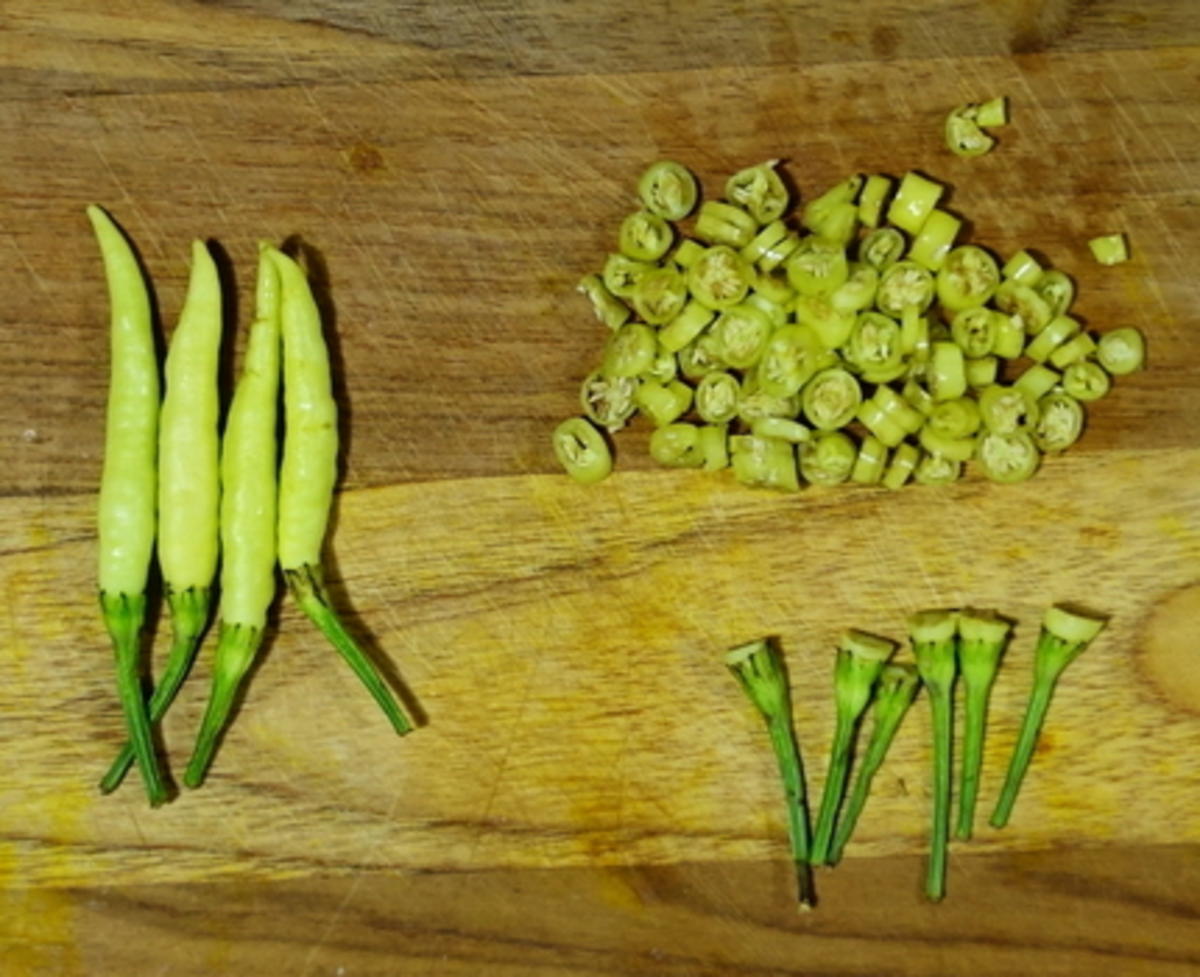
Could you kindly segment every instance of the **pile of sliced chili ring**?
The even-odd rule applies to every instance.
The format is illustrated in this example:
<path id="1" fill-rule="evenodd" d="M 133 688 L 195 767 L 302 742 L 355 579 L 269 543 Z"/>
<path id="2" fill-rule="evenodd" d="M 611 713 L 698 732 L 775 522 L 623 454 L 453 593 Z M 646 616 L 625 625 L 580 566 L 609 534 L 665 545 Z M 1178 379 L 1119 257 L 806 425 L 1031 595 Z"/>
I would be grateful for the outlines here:
<path id="1" fill-rule="evenodd" d="M 1086 404 L 1107 394 L 1112 378 L 1143 366 L 1144 338 L 1131 326 L 1092 336 L 1070 312 L 1075 290 L 1072 279 L 1022 250 L 1002 261 L 980 245 L 957 243 L 962 219 L 938 206 L 945 187 L 914 171 L 896 181 L 884 174 L 852 175 L 794 212 L 775 160 L 746 168 L 727 180 L 723 199 L 702 202 L 694 174 L 678 163 L 661 160 L 643 174 L 637 186 L 642 208 L 621 222 L 617 250 L 578 286 L 610 333 L 598 365 L 581 383 L 581 413 L 555 428 L 553 446 L 564 469 L 580 482 L 599 482 L 613 469 L 608 438 L 641 412 L 654 427 L 648 450 L 662 465 L 730 470 L 744 484 L 788 491 L 849 481 L 898 488 L 911 481 L 937 485 L 957 480 L 969 464 L 993 481 L 1018 482 L 1034 474 L 1044 455 L 1060 452 L 1078 440 L 1085 424 Z M 692 217 L 689 235 L 676 223 Z"/>

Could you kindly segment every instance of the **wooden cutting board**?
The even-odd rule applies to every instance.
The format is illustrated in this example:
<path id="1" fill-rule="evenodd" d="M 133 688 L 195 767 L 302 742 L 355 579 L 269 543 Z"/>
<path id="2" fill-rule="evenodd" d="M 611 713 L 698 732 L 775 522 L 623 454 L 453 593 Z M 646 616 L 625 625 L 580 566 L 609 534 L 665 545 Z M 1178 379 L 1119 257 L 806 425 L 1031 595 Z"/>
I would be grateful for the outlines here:
<path id="1" fill-rule="evenodd" d="M 0 621 L 0 971 L 7 975 L 174 974 L 1061 974 L 1180 975 L 1200 973 L 1200 678 L 1194 626 L 1200 609 L 1200 288 L 1196 286 L 1200 16 L 1189 4 L 868 2 L 826 12 L 785 4 L 480 3 L 468 9 L 382 2 L 8 2 L 0 22 L 0 331 L 5 367 L 0 573 L 7 612 Z M 1147 334 L 1151 364 L 1095 406 L 1083 441 L 1019 487 L 968 480 L 949 488 L 807 490 L 793 497 L 750 491 L 721 476 L 653 469 L 642 423 L 617 436 L 617 474 L 596 487 L 578 487 L 556 469 L 547 432 L 568 414 L 605 338 L 573 284 L 604 261 L 643 165 L 662 156 L 687 162 L 713 196 L 736 168 L 777 157 L 804 198 L 855 171 L 922 171 L 946 183 L 972 239 L 1005 255 L 1024 245 L 1076 278 L 1079 316 L 1095 331 L 1131 323 Z M 344 466 L 331 551 L 331 586 L 349 621 L 421 705 L 423 728 L 397 741 L 352 676 L 286 601 L 207 785 L 151 812 L 134 780 L 106 799 L 93 786 L 122 737 L 108 650 L 94 602 L 94 518 L 106 383 L 107 298 L 83 207 L 106 205 L 139 245 L 168 335 L 183 296 L 189 240 L 210 239 L 237 301 L 229 322 L 230 379 L 248 316 L 256 241 L 300 237 L 316 260 L 343 412 Z M 819 875 L 820 910 L 794 913 L 779 785 L 763 731 L 720 662 L 730 644 L 774 634 L 788 659 L 810 791 L 820 790 L 831 723 L 832 642 L 849 625 L 901 637 L 907 614 L 932 605 L 992 605 L 1021 622 L 994 693 L 981 807 L 994 799 L 1025 699 L 1037 619 L 1050 601 L 1080 601 L 1113 615 L 1109 629 L 1067 674 L 1011 825 L 952 848 L 949 899 L 933 908 L 919 897 L 929 806 L 929 721 L 921 701 L 903 726 L 843 866 Z M 961 161 L 942 148 L 939 122 L 954 103 L 1007 93 L 1013 117 L 993 154 Z M 162 733 L 173 769 L 185 762 L 207 691 L 210 640 Z M 1087 238 L 1125 231 L 1134 259 L 1107 269 L 1089 259 Z"/>

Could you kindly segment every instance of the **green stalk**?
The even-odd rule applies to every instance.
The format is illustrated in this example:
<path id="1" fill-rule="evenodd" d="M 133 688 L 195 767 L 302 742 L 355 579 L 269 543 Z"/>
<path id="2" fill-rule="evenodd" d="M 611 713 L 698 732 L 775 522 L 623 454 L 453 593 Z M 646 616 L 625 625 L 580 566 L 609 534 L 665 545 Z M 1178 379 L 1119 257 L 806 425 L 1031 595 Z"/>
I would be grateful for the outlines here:
<path id="1" fill-rule="evenodd" d="M 810 858 L 813 864 L 824 864 L 827 859 L 839 808 L 844 796 L 854 741 L 860 719 L 868 704 L 876 682 L 887 660 L 895 650 L 895 642 L 852 629 L 844 633 L 838 645 L 834 677 L 836 723 L 819 815 Z"/>
<path id="2" fill-rule="evenodd" d="M 154 746 L 146 703 L 143 696 L 139 666 L 139 636 L 144 620 L 146 601 L 144 595 L 110 594 L 101 592 L 100 600 L 104 621 L 112 641 L 115 655 L 118 693 L 127 725 L 127 734 L 137 761 L 149 802 L 153 808 L 159 806 L 167 799 L 167 790 Z"/>
<path id="3" fill-rule="evenodd" d="M 1043 723 L 1058 680 L 1064 670 L 1090 643 L 1108 622 L 1098 617 L 1074 613 L 1059 607 L 1051 607 L 1046 612 L 1035 653 L 1034 678 L 1029 701 L 1000 796 L 990 820 L 992 827 L 1003 828 L 1008 822 L 1020 788 L 1032 758 Z"/>
<path id="4" fill-rule="evenodd" d="M 933 810 L 930 849 L 925 888 L 926 895 L 932 901 L 939 901 L 944 897 L 951 793 L 951 775 L 953 724 L 953 686 L 957 670 L 956 653 L 957 614 L 952 611 L 937 610 L 920 612 L 910 619 L 909 630 L 920 676 L 927 689 L 932 711 L 933 731 Z"/>
<path id="5" fill-rule="evenodd" d="M 185 786 L 195 788 L 202 784 L 212 760 L 219 738 L 227 725 L 239 688 L 255 657 L 263 635 L 262 629 L 253 626 L 222 624 L 215 658 L 211 693 L 194 749 L 184 776 Z"/>
<path id="6" fill-rule="evenodd" d="M 800 908 L 805 911 L 814 905 L 814 897 L 809 859 L 809 827 L 803 766 L 793 731 L 790 692 L 782 661 L 773 646 L 764 640 L 757 640 L 733 648 L 725 655 L 725 663 L 767 724 L 785 792 L 792 854 L 797 878 L 797 894 Z"/>
<path id="7" fill-rule="evenodd" d="M 413 730 L 413 725 L 370 659 L 346 630 L 340 618 L 332 607 L 316 567 L 307 565 L 298 570 L 284 569 L 285 576 L 292 593 L 302 610 L 326 637 L 359 678 L 388 718 L 397 734 L 403 735 Z"/>
<path id="8" fill-rule="evenodd" d="M 153 691 L 148 708 L 150 724 L 155 724 L 161 721 L 174 699 L 191 666 L 208 620 L 210 604 L 210 588 L 191 587 L 181 591 L 172 591 L 167 597 L 172 623 L 172 643 L 162 676 Z M 133 745 L 127 741 L 100 782 L 100 790 L 107 795 L 119 786 L 134 761 Z"/>
<path id="9" fill-rule="evenodd" d="M 827 864 L 834 865 L 840 861 L 845 847 L 852 835 L 870 792 L 873 779 L 883 762 L 904 716 L 919 690 L 920 680 L 916 667 L 908 664 L 887 664 L 879 678 L 872 711 L 873 723 L 870 737 L 843 814 L 838 820 L 835 834 L 828 853 Z"/>
<path id="10" fill-rule="evenodd" d="M 959 663 L 965 690 L 964 738 L 956 836 L 965 840 L 971 837 L 981 769 L 989 696 L 1012 624 L 990 611 L 964 610 L 959 621 Z"/>

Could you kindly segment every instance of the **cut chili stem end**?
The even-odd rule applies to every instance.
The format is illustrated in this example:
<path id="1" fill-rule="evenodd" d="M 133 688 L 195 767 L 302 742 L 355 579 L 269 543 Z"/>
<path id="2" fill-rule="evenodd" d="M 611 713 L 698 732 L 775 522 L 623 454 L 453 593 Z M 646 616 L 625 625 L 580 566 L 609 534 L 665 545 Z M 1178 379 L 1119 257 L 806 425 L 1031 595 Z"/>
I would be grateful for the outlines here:
<path id="1" fill-rule="evenodd" d="M 798 903 L 803 911 L 816 904 L 809 863 L 810 835 L 803 765 L 793 731 L 789 688 L 782 661 L 777 651 L 768 641 L 759 639 L 733 648 L 725 655 L 725 663 L 749 699 L 766 722 L 785 791 L 792 856 L 795 865 Z"/>
<path id="2" fill-rule="evenodd" d="M 933 902 L 944 898 L 949 827 L 953 723 L 952 696 L 957 669 L 956 652 L 957 613 L 950 611 L 922 611 L 910 620 L 909 630 L 919 673 L 927 689 L 932 712 L 933 736 L 933 808 L 930 848 L 925 887 L 926 896 Z"/>
<path id="3" fill-rule="evenodd" d="M 253 662 L 264 634 L 261 628 L 244 625 L 222 624 L 215 657 L 212 688 L 195 746 L 184 775 L 184 784 L 190 788 L 197 788 L 203 783 L 221 737 L 228 724 L 232 709 L 243 680 Z"/>
<path id="4" fill-rule="evenodd" d="M 288 569 L 284 571 L 290 590 L 303 611 L 326 637 L 362 682 L 390 721 L 397 734 L 404 735 L 413 730 L 415 724 L 407 715 L 368 656 L 346 630 L 340 618 L 332 607 L 327 594 L 317 575 L 317 569 L 309 564 L 298 569 Z"/>
<path id="5" fill-rule="evenodd" d="M 159 723 L 169 709 L 190 669 L 208 621 L 211 603 L 211 592 L 209 588 L 192 587 L 184 590 L 171 592 L 167 597 L 172 623 L 172 643 L 163 673 L 152 694 L 148 708 L 151 725 Z M 102 794 L 112 793 L 120 784 L 134 761 L 134 749 L 127 741 L 99 784 Z"/>
<path id="6" fill-rule="evenodd" d="M 1046 613 L 1035 651 L 1034 678 L 1029 701 L 999 799 L 989 822 L 995 828 L 1003 828 L 1008 822 L 1030 763 L 1058 680 L 1064 670 L 1091 642 L 1107 622 L 1095 616 L 1072 612 L 1060 607 L 1051 607 Z"/>
<path id="7" fill-rule="evenodd" d="M 826 863 L 832 866 L 841 860 L 845 847 L 852 835 L 869 796 L 873 779 L 883 762 L 900 725 L 919 689 L 920 681 L 916 667 L 908 664 L 890 664 L 885 666 L 879 680 L 873 711 L 873 723 L 870 738 L 843 813 L 838 822 Z"/>
<path id="8" fill-rule="evenodd" d="M 971 838 L 978 790 L 990 693 L 1011 628 L 1011 623 L 992 612 L 967 610 L 961 614 L 958 626 L 959 639 L 958 656 L 965 692 L 964 736 L 956 834 L 958 838 L 965 840 Z"/>
<path id="9" fill-rule="evenodd" d="M 139 637 L 144 619 L 146 602 L 144 595 L 110 594 L 101 592 L 100 601 L 105 624 L 112 640 L 116 662 L 118 693 L 124 714 L 129 740 L 136 758 L 150 805 L 155 808 L 167 800 L 167 788 L 154 746 L 147 704 L 142 692 L 139 664 Z"/>
<path id="10" fill-rule="evenodd" d="M 859 721 L 868 704 L 876 682 L 887 660 L 895 650 L 895 642 L 855 630 L 849 630 L 840 638 L 835 666 L 834 683 L 837 717 L 828 770 L 823 790 L 820 811 L 812 848 L 811 860 L 813 864 L 824 864 L 827 859 L 837 817 L 845 792 L 852 752 Z"/>

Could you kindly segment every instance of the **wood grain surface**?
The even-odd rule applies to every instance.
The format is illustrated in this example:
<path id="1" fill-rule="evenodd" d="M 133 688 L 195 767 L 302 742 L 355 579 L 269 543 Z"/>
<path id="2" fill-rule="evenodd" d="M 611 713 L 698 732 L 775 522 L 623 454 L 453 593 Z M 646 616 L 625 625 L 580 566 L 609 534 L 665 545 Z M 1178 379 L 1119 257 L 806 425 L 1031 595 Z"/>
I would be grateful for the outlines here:
<path id="1" fill-rule="evenodd" d="M 1179 3 L 1060 2 L 650 5 L 486 0 L 468 7 L 386 2 L 7 2 L 0 11 L 0 403 L 0 587 L 0 974 L 160 974 L 1175 975 L 1200 974 L 1200 676 L 1194 628 L 1200 609 L 1200 291 L 1193 268 L 1200 249 L 1200 10 Z M 724 477 L 652 469 L 641 423 L 617 437 L 618 473 L 588 490 L 558 473 L 546 434 L 566 414 L 605 337 L 572 286 L 604 259 L 642 166 L 665 155 L 687 162 L 713 193 L 740 166 L 777 156 L 804 197 L 854 170 L 923 171 L 946 182 L 973 239 L 1005 254 L 1026 245 L 1077 279 L 1079 316 L 1095 330 L 1133 323 L 1148 335 L 1151 369 L 1118 382 L 1076 447 L 1021 486 L 813 490 L 789 498 L 743 489 Z M 247 320 L 257 240 L 299 238 L 313 259 L 337 366 L 344 452 L 329 575 L 350 624 L 420 704 L 425 726 L 396 741 L 361 688 L 286 600 L 207 785 L 151 812 L 134 784 L 105 799 L 93 787 L 123 735 L 94 594 L 94 515 L 106 381 L 107 298 L 83 206 L 107 205 L 139 246 L 168 336 L 183 296 L 189 239 L 212 241 L 230 288 L 228 387 Z M 952 847 L 949 899 L 935 908 L 919 897 L 929 799 L 929 722 L 921 701 L 901 730 L 843 866 L 819 875 L 820 909 L 800 917 L 790 904 L 785 822 L 766 736 L 719 660 L 728 645 L 770 633 L 787 655 L 811 792 L 820 789 L 832 725 L 831 644 L 851 624 L 900 637 L 907 613 L 936 605 L 991 604 L 1021 621 L 993 696 L 981 808 L 994 800 L 1024 703 L 1040 609 L 1053 600 L 1078 600 L 1112 614 L 1112 625 L 1066 675 L 1011 826 Z M 941 147 L 940 121 L 951 104 L 1008 93 L 1013 119 L 988 157 L 960 161 Z M 207 690 L 209 645 L 161 733 L 175 770 L 187 756 Z M 1129 234 L 1134 260 L 1110 269 L 1090 261 L 1086 238 L 1113 230 Z"/>

